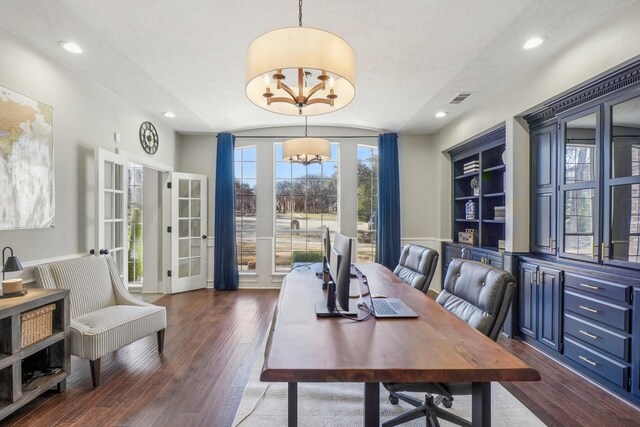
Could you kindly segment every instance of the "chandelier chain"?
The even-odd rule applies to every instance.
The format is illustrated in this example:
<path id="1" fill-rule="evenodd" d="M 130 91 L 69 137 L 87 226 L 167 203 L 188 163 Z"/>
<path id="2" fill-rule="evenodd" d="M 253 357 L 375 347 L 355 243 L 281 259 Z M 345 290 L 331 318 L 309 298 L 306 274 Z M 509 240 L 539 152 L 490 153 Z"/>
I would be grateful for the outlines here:
<path id="1" fill-rule="evenodd" d="M 302 0 L 299 0 L 299 16 L 298 14 L 299 22 L 299 27 L 302 27 Z"/>
<path id="2" fill-rule="evenodd" d="M 305 116 L 305 139 L 308 135 L 307 134 L 307 116 Z"/>

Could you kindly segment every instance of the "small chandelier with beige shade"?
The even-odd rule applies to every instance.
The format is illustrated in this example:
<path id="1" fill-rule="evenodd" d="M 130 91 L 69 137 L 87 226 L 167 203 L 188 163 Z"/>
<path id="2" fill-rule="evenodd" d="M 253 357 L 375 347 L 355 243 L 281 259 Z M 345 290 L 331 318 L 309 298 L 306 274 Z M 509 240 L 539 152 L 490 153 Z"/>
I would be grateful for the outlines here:
<path id="1" fill-rule="evenodd" d="M 305 117 L 305 136 L 302 138 L 297 138 L 284 141 L 282 145 L 282 160 L 293 163 L 300 163 L 306 166 L 310 164 L 331 160 L 331 142 L 322 138 L 307 137 L 307 117 Z"/>
<path id="2" fill-rule="evenodd" d="M 247 51 L 246 84 L 246 95 L 255 104 L 269 111 L 287 115 L 316 115 L 328 113 L 344 107 L 351 102 L 355 94 L 355 54 L 350 45 L 341 38 L 324 30 L 302 27 L 302 0 L 299 0 L 299 26 L 279 29 L 263 34 L 250 44 Z"/>

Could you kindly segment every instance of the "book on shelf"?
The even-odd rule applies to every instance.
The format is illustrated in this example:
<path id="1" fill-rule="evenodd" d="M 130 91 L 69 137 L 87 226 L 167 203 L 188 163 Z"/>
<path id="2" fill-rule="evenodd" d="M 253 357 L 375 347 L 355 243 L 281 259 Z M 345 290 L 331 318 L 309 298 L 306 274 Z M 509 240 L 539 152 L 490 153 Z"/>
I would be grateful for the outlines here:
<path id="1" fill-rule="evenodd" d="M 463 164 L 463 172 L 464 174 L 476 172 L 479 172 L 480 166 L 479 160 L 475 160 Z"/>

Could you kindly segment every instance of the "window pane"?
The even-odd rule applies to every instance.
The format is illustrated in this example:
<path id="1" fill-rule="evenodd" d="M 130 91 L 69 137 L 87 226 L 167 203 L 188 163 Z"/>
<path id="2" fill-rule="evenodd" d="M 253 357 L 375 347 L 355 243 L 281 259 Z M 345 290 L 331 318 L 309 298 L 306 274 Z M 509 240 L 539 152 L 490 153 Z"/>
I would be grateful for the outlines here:
<path id="1" fill-rule="evenodd" d="M 257 166 L 256 162 L 257 154 L 255 146 L 235 148 L 237 162 L 235 170 L 236 171 L 234 189 L 235 197 L 236 225 L 237 263 L 239 271 L 250 271 L 256 269 L 256 222 L 257 200 L 256 196 L 257 180 Z"/>
<path id="2" fill-rule="evenodd" d="M 609 255 L 612 259 L 636 263 L 640 263 L 640 184 L 631 184 L 612 187 L 611 205 L 610 209 L 611 215 L 611 239 L 609 243 Z"/>
<path id="3" fill-rule="evenodd" d="M 275 257 L 274 262 L 276 270 L 283 271 L 290 271 L 293 262 L 308 262 L 321 259 L 322 228 L 329 224 L 334 231 L 337 227 L 337 179 L 337 160 L 338 148 L 337 144 L 332 144 L 332 161 L 305 166 L 299 163 L 283 164 L 276 159 L 276 167 L 275 227 L 276 231 L 275 242 Z M 280 152 L 280 144 L 276 148 L 276 154 Z"/>
<path id="4" fill-rule="evenodd" d="M 640 176 L 640 97 L 637 97 L 613 106 L 611 110 L 611 130 L 612 172 L 613 178 L 632 176 Z"/>
<path id="5" fill-rule="evenodd" d="M 597 117 L 594 113 L 566 123 L 565 128 L 565 184 L 593 181 L 595 178 L 595 151 L 596 137 Z"/>
<path id="6" fill-rule="evenodd" d="M 377 176 L 378 172 L 377 161 L 378 152 L 377 147 L 363 146 L 361 144 L 358 148 L 358 195 L 357 227 L 358 231 L 358 262 L 371 262 L 375 261 L 375 217 L 377 194 Z"/>

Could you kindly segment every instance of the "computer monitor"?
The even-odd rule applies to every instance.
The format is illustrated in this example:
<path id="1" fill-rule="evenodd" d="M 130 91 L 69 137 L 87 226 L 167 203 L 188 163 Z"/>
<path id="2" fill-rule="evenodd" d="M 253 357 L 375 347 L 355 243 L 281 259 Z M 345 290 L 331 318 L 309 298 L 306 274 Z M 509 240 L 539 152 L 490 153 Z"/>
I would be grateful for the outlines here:
<path id="1" fill-rule="evenodd" d="M 336 233 L 334 245 L 332 249 L 332 258 L 330 261 L 330 270 L 331 278 L 334 282 L 336 286 L 336 299 L 342 311 L 349 312 L 350 267 L 351 265 L 351 253 L 353 244 L 353 240 L 340 233 Z M 338 265 L 334 267 L 333 262 L 334 256 L 337 260 Z"/>
<path id="2" fill-rule="evenodd" d="M 329 266 L 331 254 L 331 250 L 330 231 L 328 226 L 325 226 L 323 234 L 323 272 L 329 272 Z"/>

